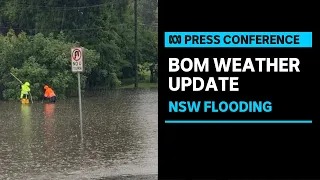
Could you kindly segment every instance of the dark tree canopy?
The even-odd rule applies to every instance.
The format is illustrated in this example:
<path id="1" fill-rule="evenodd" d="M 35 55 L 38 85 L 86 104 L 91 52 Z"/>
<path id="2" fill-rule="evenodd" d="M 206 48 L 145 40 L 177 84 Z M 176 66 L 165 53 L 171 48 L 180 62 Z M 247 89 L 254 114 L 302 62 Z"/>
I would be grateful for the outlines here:
<path id="1" fill-rule="evenodd" d="M 41 94 L 43 84 L 48 83 L 54 87 L 59 95 L 65 97 L 72 94 L 72 86 L 76 86 L 73 80 L 74 76 L 70 71 L 70 48 L 75 44 L 85 47 L 85 72 L 82 76 L 84 88 L 106 87 L 110 88 L 119 86 L 127 79 L 131 79 L 135 76 L 134 65 L 134 0 L 77 0 L 73 1 L 67 0 L 0 0 L 0 97 L 8 99 L 17 97 L 17 82 L 10 77 L 10 72 L 14 73 L 22 79 L 30 81 L 36 97 Z M 158 40 L 157 25 L 157 14 L 158 4 L 157 0 L 138 0 L 138 50 L 139 74 L 140 80 L 150 80 L 148 73 L 150 65 L 157 63 Z"/>

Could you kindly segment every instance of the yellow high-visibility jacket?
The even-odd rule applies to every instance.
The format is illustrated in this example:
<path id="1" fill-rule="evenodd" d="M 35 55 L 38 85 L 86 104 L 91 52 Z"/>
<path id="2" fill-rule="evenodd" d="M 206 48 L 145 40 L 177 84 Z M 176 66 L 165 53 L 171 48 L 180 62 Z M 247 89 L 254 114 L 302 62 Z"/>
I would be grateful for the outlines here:
<path id="1" fill-rule="evenodd" d="M 30 91 L 31 91 L 29 85 L 30 87 L 30 83 L 29 82 L 25 82 L 21 87 L 21 94 L 20 98 L 22 98 L 24 94 L 28 95 Z"/>

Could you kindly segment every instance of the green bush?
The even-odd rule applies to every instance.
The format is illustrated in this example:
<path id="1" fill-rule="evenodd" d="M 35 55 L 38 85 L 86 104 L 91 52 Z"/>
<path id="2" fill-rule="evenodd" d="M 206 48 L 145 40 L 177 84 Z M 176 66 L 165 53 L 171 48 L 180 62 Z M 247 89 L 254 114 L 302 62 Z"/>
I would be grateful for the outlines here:
<path id="1" fill-rule="evenodd" d="M 149 82 L 150 78 L 150 70 L 149 68 L 152 63 L 151 63 L 146 62 L 142 64 L 138 64 L 138 68 L 139 80 L 141 82 Z"/>
<path id="2" fill-rule="evenodd" d="M 59 98 L 63 98 L 72 94 L 77 87 L 77 75 L 71 72 L 71 62 L 70 58 L 71 54 L 71 49 L 75 44 L 66 42 L 62 34 L 61 33 L 57 39 L 51 35 L 45 37 L 41 34 L 37 34 L 33 37 L 29 37 L 24 33 L 20 33 L 17 37 L 15 34 L 11 29 L 6 36 L 0 36 L 0 78 L 1 76 L 0 82 L 4 87 L 2 93 L 4 99 L 9 100 L 18 99 L 20 94 L 19 82 L 9 74 L 12 73 L 22 81 L 24 82 L 28 81 L 31 85 L 31 90 L 34 100 L 42 98 L 43 94 L 43 86 L 46 84 L 53 88 Z M 97 66 L 97 63 L 100 57 L 97 52 L 85 48 L 85 72 L 81 74 L 81 79 L 83 87 L 84 87 L 87 76 L 90 74 L 92 69 Z"/>

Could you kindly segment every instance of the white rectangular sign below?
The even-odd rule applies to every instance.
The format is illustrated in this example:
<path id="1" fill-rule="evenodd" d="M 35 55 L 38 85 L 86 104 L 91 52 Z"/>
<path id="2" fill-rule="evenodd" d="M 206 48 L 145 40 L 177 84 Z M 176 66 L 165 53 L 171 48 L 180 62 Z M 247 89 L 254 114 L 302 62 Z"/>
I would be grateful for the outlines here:
<path id="1" fill-rule="evenodd" d="M 83 48 L 81 47 L 76 47 L 71 49 L 71 56 L 72 68 L 72 72 L 83 72 Z"/>

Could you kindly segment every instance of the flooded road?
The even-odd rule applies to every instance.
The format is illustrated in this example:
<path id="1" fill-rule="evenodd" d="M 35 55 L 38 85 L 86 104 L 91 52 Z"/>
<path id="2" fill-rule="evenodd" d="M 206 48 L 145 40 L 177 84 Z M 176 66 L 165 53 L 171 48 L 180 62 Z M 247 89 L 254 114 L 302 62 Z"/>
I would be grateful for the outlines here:
<path id="1" fill-rule="evenodd" d="M 125 176 L 156 176 L 158 167 L 158 89 L 125 89 L 110 91 L 103 93 L 92 93 L 84 96 L 82 100 L 83 110 L 83 143 L 81 140 L 78 99 L 76 98 L 63 101 L 58 99 L 56 104 L 47 104 L 39 102 L 27 105 L 23 105 L 18 102 L 6 102 L 0 101 L 0 179 L 94 179 Z"/>

